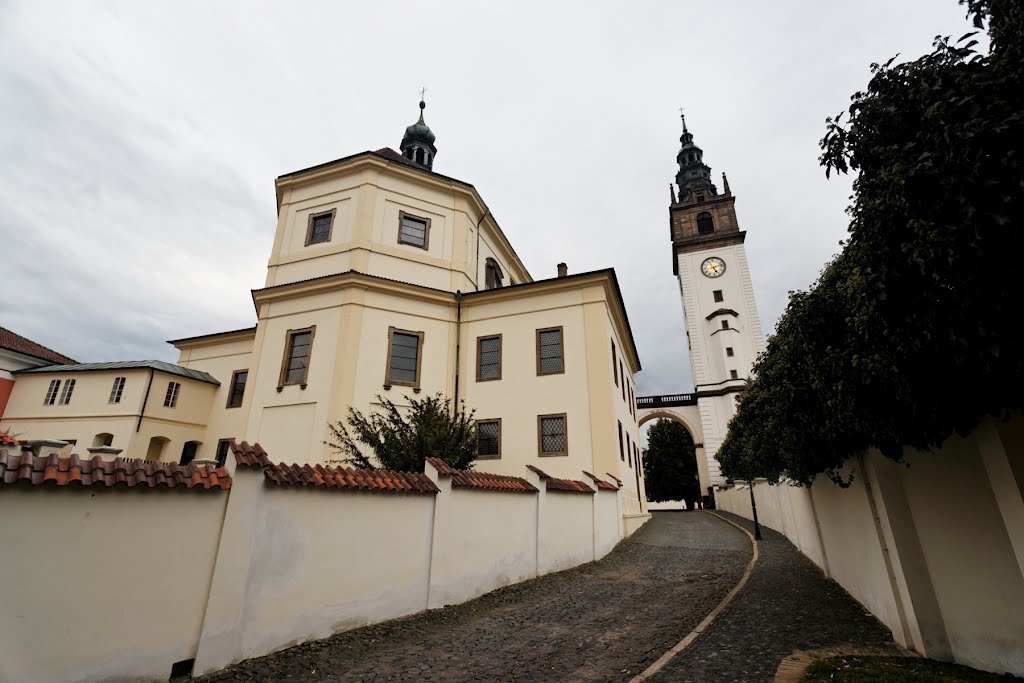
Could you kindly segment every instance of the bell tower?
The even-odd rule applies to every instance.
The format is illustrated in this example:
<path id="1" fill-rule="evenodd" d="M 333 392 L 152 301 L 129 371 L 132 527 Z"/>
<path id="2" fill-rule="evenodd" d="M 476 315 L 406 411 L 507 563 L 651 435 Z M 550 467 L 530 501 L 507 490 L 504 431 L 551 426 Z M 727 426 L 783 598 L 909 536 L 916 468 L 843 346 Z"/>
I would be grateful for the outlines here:
<path id="1" fill-rule="evenodd" d="M 683 306 L 691 366 L 707 464 L 705 487 L 724 483 L 715 455 L 725 435 L 728 423 L 735 412 L 735 396 L 746 386 L 754 361 L 765 345 L 755 300 L 744 244 L 746 232 L 740 230 L 735 210 L 735 198 L 723 173 L 721 194 L 711 180 L 711 169 L 704 162 L 702 150 L 696 145 L 683 116 L 676 187 L 670 187 L 671 204 L 669 208 L 674 274 L 678 277 Z"/>

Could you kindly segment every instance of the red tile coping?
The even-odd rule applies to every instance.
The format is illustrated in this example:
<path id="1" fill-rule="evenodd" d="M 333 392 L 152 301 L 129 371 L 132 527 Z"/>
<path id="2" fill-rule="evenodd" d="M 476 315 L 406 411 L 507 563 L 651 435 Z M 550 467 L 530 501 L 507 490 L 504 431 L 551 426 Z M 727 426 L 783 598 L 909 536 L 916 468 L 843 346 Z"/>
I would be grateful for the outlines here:
<path id="1" fill-rule="evenodd" d="M 519 493 L 537 493 L 538 489 L 525 479 L 507 475 L 501 475 L 471 470 L 462 470 L 454 468 L 438 458 L 430 457 L 426 460 L 439 471 L 440 475 L 451 477 L 453 487 L 477 488 L 478 489 Z"/>
<path id="2" fill-rule="evenodd" d="M 562 479 L 551 477 L 538 468 L 532 465 L 527 465 L 528 469 L 536 473 L 546 484 L 546 490 L 551 491 L 590 494 L 597 492 L 583 481 Z"/>
<path id="3" fill-rule="evenodd" d="M 427 494 L 437 494 L 439 490 L 426 474 L 419 473 L 358 469 L 317 465 L 282 464 L 268 464 L 263 471 L 266 480 L 279 486 L 296 486 L 398 493 Z"/>
<path id="4" fill-rule="evenodd" d="M 235 457 L 236 465 L 240 467 L 266 467 L 272 465 L 269 457 L 265 450 L 257 443 L 251 445 L 246 441 L 237 444 L 233 438 L 229 443 L 230 449 Z"/>
<path id="5" fill-rule="evenodd" d="M 83 460 L 76 454 L 62 458 L 55 453 L 47 456 L 38 456 L 29 451 L 14 454 L 4 450 L 0 452 L 0 484 L 15 484 L 23 482 L 33 485 L 53 483 L 60 487 L 73 485 L 114 487 L 119 486 L 142 488 L 184 488 L 206 490 L 218 489 L 223 490 L 230 489 L 232 482 L 230 475 L 222 468 L 211 469 L 203 465 L 190 464 L 183 466 L 169 462 L 155 462 L 138 459 L 116 458 L 112 461 L 104 459 L 99 455 Z"/>
<path id="6" fill-rule="evenodd" d="M 621 488 L 623 481 L 613 474 L 609 473 L 605 473 L 614 480 L 620 488 Z"/>
<path id="7" fill-rule="evenodd" d="M 619 487 L 601 479 L 597 477 L 593 474 L 587 471 L 583 471 L 583 474 L 591 478 L 599 489 L 611 490 L 615 491 L 619 489 Z"/>

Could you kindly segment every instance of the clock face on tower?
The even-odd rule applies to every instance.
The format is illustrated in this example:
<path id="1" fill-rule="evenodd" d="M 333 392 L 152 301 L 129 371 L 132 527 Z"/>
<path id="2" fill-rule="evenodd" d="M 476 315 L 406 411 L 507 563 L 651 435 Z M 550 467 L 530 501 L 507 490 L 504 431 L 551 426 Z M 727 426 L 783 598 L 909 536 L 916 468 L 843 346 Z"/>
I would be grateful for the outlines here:
<path id="1" fill-rule="evenodd" d="M 701 267 L 701 271 L 706 277 L 715 278 L 724 274 L 726 266 L 724 261 L 718 257 L 709 257 L 702 262 Z"/>

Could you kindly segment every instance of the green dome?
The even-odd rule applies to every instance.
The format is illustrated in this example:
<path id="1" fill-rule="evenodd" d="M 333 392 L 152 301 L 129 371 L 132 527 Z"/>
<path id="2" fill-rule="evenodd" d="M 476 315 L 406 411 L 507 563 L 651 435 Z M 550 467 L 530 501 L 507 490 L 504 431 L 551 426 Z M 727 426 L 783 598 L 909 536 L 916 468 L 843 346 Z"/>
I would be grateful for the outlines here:
<path id="1" fill-rule="evenodd" d="M 433 145 L 436 138 L 435 134 L 431 130 L 424 122 L 423 111 L 425 107 L 425 103 L 421 101 L 420 106 L 421 111 L 420 116 L 417 122 L 407 127 L 405 133 L 403 140 L 403 144 L 409 141 L 416 140 L 423 140 Z"/>

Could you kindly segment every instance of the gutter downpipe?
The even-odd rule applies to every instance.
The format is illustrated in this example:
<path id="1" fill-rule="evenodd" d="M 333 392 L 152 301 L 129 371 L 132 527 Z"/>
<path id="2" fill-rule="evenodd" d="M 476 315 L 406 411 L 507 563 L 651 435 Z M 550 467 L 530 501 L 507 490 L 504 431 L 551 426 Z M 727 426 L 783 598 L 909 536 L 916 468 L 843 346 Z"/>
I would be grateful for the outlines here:
<path id="1" fill-rule="evenodd" d="M 149 395 L 154 376 L 154 369 L 150 367 L 150 375 L 147 387 L 136 428 L 136 432 L 140 431 L 142 421 L 148 400 Z"/>
<path id="2" fill-rule="evenodd" d="M 486 217 L 490 214 L 489 209 L 485 209 L 485 213 L 481 217 L 476 226 L 477 237 L 476 254 L 475 283 L 476 291 L 479 291 L 479 267 L 480 263 L 479 258 L 479 252 L 481 239 L 480 226 Z"/>
<path id="3" fill-rule="evenodd" d="M 463 294 L 460 289 L 455 294 L 457 305 L 456 337 L 455 372 L 454 401 L 453 410 L 453 414 L 457 414 L 459 402 L 460 359 L 461 337 L 461 302 Z"/>

